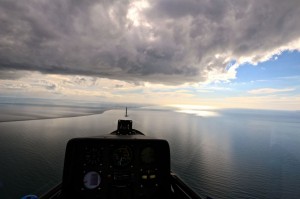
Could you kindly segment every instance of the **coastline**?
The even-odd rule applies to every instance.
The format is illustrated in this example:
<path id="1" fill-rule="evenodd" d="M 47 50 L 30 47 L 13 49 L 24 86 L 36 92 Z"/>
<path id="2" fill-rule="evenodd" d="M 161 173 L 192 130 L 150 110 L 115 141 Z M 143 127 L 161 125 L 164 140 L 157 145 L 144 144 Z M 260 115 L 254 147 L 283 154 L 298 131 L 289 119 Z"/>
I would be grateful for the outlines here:
<path id="1" fill-rule="evenodd" d="M 92 112 L 80 112 L 75 114 L 73 113 L 68 113 L 53 115 L 51 116 L 43 115 L 44 116 L 36 115 L 33 114 L 31 115 L 26 114 L 26 115 L 19 114 L 15 114 L 5 115 L 1 113 L 0 114 L 0 124 L 5 123 L 17 122 L 24 121 L 43 120 L 51 119 L 70 118 L 87 116 L 96 115 L 102 114 L 107 111 L 111 110 L 113 110 L 108 108 L 108 109 L 99 110 Z"/>

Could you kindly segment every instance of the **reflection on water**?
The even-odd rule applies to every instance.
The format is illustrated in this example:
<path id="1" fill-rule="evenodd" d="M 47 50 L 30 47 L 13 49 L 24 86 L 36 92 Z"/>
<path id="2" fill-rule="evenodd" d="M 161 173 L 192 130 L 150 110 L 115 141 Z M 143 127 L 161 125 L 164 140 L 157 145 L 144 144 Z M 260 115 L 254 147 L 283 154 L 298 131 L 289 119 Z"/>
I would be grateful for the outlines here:
<path id="1" fill-rule="evenodd" d="M 218 113 L 218 117 L 199 117 L 194 114 L 176 113 L 169 110 L 157 110 L 137 109 L 130 111 L 130 119 L 134 120 L 134 127 L 149 136 L 166 139 L 170 142 L 172 161 L 172 170 L 176 173 L 194 189 L 198 192 L 216 198 L 297 198 L 300 194 L 300 142 L 300 123 L 294 121 L 300 121 L 299 113 L 284 113 L 278 112 L 270 114 L 260 112 L 260 114 L 219 111 L 215 110 L 204 110 Z M 73 137 L 90 136 L 108 133 L 116 129 L 118 119 L 124 115 L 124 110 L 111 110 L 102 114 L 82 117 L 26 121 L 5 123 L 0 123 L 0 155 L 1 159 L 0 172 L 0 198 L 19 198 L 23 195 L 31 193 L 40 194 L 61 180 L 64 152 L 67 140 Z M 282 120 L 282 114 L 286 114 Z"/>
<path id="2" fill-rule="evenodd" d="M 212 117 L 220 115 L 216 112 L 211 111 L 207 111 L 195 110 L 184 109 L 182 110 L 181 110 L 175 112 L 183 113 L 192 114 L 197 116 L 206 117 Z"/>
<path id="3" fill-rule="evenodd" d="M 172 107 L 176 109 L 176 112 L 190 114 L 202 117 L 214 117 L 219 116 L 219 114 L 216 110 L 216 108 L 209 106 L 205 106 L 187 105 L 169 105 L 169 107 Z"/>
<path id="4" fill-rule="evenodd" d="M 270 113 L 261 111 L 258 115 L 251 112 L 242 114 L 238 111 L 234 112 L 219 111 L 219 117 L 196 117 L 195 115 L 163 111 L 150 111 L 142 110 L 130 114 L 134 118 L 136 126 L 148 135 L 167 139 L 171 145 L 172 163 L 172 169 L 177 173 L 197 191 L 216 198 L 298 198 L 300 191 L 295 187 L 300 186 L 300 171 L 296 168 L 300 166 L 300 137 L 299 130 L 300 124 L 294 121 L 300 121 L 299 113 L 274 112 Z M 284 114 L 285 120 L 281 120 Z"/>

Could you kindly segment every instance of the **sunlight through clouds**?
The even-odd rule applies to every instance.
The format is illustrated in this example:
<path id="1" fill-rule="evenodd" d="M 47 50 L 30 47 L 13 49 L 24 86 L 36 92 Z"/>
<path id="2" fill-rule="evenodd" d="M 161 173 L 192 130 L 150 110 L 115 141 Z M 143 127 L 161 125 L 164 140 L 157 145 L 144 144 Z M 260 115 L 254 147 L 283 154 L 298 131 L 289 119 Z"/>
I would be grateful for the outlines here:
<path id="1" fill-rule="evenodd" d="M 295 104 L 300 91 L 299 83 L 300 37 L 300 2 L 275 0 L 255 1 L 228 0 L 224 1 L 143 0 L 123 1 L 102 1 L 92 0 L 85 2 L 68 0 L 54 1 L 47 0 L 43 1 L 27 0 L 29 1 L 0 1 L 0 8 L 0 88 L 1 96 L 8 96 L 50 98 L 67 98 L 86 99 L 98 101 L 141 102 L 159 104 L 185 104 L 227 107 L 263 107 L 265 96 L 276 109 L 278 105 L 290 109 L 291 105 L 284 105 L 283 102 Z M 296 76 L 289 81 L 277 80 L 271 76 Z M 282 62 L 288 55 L 292 59 Z M 275 65 L 268 68 L 263 64 Z"/>
<path id="2" fill-rule="evenodd" d="M 142 25 L 147 27 L 151 27 L 147 21 L 143 18 L 141 13 L 146 9 L 150 7 L 149 3 L 145 0 L 139 0 L 137 1 L 131 1 L 126 17 L 131 21 L 133 26 L 137 26 L 137 27 Z"/>

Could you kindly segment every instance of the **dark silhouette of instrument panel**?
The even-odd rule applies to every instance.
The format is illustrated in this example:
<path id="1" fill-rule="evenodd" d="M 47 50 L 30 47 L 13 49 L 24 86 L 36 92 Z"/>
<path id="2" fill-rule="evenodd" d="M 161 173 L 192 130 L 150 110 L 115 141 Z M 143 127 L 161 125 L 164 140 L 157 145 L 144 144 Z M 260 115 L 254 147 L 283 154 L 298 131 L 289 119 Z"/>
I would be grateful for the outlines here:
<path id="1" fill-rule="evenodd" d="M 170 180 L 170 152 L 168 143 L 164 140 L 154 139 L 150 139 L 143 136 L 124 136 L 110 135 L 110 136 L 99 138 L 77 138 L 69 141 L 66 150 L 62 190 L 64 198 L 99 198 L 108 199 L 121 198 L 125 199 L 130 198 L 168 198 L 171 189 Z"/>

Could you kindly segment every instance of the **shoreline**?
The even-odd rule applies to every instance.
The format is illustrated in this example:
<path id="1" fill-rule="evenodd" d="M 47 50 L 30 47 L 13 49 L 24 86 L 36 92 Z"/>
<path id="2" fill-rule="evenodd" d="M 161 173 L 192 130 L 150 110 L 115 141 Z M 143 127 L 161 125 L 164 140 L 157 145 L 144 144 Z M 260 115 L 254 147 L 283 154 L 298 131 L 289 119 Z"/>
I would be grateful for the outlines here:
<path id="1" fill-rule="evenodd" d="M 45 116 L 47 117 L 35 118 L 28 118 L 20 119 L 4 120 L 0 119 L 0 124 L 5 123 L 19 122 L 26 121 L 42 120 L 53 119 L 58 119 L 67 118 L 82 117 L 87 116 L 98 115 L 102 114 L 107 111 L 111 110 L 113 109 L 105 109 L 107 110 L 98 111 L 100 112 L 90 113 L 84 113 L 77 115 L 66 115 L 49 117 Z M 18 117 L 18 115 L 15 116 Z M 29 115 L 28 117 L 30 117 Z"/>

